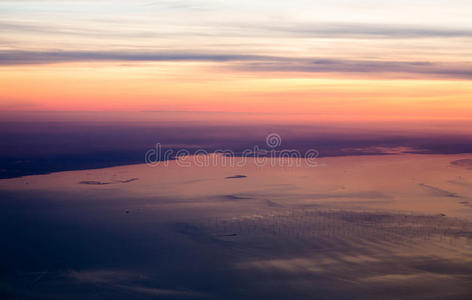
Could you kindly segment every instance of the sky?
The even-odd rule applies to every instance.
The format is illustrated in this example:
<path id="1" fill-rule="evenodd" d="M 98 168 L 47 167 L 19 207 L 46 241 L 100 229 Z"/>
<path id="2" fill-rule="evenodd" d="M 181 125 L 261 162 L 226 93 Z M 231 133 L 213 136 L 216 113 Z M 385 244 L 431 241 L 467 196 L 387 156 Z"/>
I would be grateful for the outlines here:
<path id="1" fill-rule="evenodd" d="M 259 113 L 289 116 L 293 119 L 320 120 L 422 120 L 463 121 L 472 119 L 472 21 L 470 17 L 472 2 L 465 0 L 374 0 L 224 1 L 220 0 L 108 1 L 17 1 L 0 1 L 0 111 L 37 111 L 148 112 L 157 111 L 180 112 Z M 242 113 L 242 118 L 251 118 Z"/>

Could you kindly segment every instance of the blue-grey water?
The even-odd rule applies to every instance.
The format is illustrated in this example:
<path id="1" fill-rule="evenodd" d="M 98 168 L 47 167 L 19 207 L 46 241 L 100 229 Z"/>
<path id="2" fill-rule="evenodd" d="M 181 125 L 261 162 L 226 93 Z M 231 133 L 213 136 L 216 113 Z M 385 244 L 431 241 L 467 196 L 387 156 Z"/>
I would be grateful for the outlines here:
<path id="1" fill-rule="evenodd" d="M 207 167 L 182 167 L 171 161 L 153 168 L 146 165 L 137 165 L 24 177 L 0 181 L 0 228 L 2 240 L 0 251 L 0 299 L 311 299 L 470 299 L 472 292 L 472 175 L 469 155 L 393 155 L 329 158 L 319 159 L 316 166 L 257 166 L 251 160 L 242 168 L 219 164 Z"/>

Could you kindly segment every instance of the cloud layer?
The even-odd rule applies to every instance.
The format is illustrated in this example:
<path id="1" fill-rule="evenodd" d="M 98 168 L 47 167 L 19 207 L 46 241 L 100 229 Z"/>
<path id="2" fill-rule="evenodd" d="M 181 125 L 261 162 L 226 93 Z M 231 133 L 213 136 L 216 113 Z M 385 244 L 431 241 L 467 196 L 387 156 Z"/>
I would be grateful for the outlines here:
<path id="1" fill-rule="evenodd" d="M 107 51 L 23 51 L 7 50 L 0 52 L 0 65 L 4 66 L 15 65 L 31 65 L 76 62 L 177 62 L 193 61 L 223 63 L 224 67 L 236 70 L 250 72 L 294 72 L 317 73 L 359 73 L 376 74 L 380 73 L 413 74 L 418 74 L 441 78 L 472 79 L 472 66 L 469 62 L 457 63 L 445 63 L 421 61 L 394 61 L 372 60 L 360 60 L 329 58 L 303 57 L 283 57 L 279 56 L 221 53 L 209 53 L 194 51 L 170 53 L 172 52 Z"/>

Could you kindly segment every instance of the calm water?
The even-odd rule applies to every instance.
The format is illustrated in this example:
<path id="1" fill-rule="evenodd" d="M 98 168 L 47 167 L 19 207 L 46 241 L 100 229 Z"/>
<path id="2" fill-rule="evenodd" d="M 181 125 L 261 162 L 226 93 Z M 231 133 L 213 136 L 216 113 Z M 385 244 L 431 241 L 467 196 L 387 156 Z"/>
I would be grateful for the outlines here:
<path id="1" fill-rule="evenodd" d="M 472 170 L 471 155 L 394 155 L 327 158 L 319 159 L 316 167 L 278 165 L 269 163 L 263 168 L 250 161 L 243 167 L 224 166 L 222 162 L 209 167 L 181 167 L 174 161 L 154 167 L 139 165 L 25 177 L 0 181 L 0 217 L 2 239 L 0 273 L 0 296 L 41 299 L 146 299 L 150 298 L 283 299 L 423 298 L 466 299 L 472 297 Z"/>

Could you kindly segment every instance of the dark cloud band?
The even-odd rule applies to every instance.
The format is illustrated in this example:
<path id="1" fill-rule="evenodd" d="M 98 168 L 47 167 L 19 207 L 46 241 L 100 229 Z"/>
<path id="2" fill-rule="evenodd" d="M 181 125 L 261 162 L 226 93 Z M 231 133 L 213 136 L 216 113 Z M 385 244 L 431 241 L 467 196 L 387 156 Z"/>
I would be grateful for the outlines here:
<path id="1" fill-rule="evenodd" d="M 212 61 L 216 62 L 235 61 L 258 61 L 271 59 L 275 58 L 265 56 L 249 55 L 225 54 L 188 53 L 142 52 L 130 52 L 108 51 L 24 51 L 9 50 L 5 51 L 0 51 L 0 65 L 42 64 L 60 63 L 64 62 L 99 61 L 125 61 L 130 62 L 174 61 Z"/>
<path id="2" fill-rule="evenodd" d="M 407 74 L 419 74 L 442 78 L 472 79 L 472 65 L 468 63 L 450 63 L 415 61 L 356 60 L 331 58 L 283 57 L 273 56 L 196 52 L 192 51 L 176 53 L 160 52 L 131 52 L 109 51 L 27 51 L 5 50 L 0 52 L 0 66 L 47 64 L 71 62 L 96 62 L 105 61 L 128 62 L 171 62 L 194 61 L 224 63 L 224 67 L 247 72 L 295 72 L 318 73 L 356 73 L 377 74 L 384 73 Z"/>

